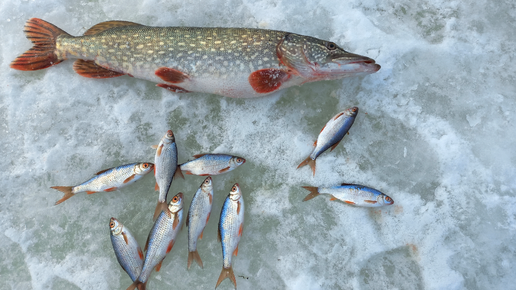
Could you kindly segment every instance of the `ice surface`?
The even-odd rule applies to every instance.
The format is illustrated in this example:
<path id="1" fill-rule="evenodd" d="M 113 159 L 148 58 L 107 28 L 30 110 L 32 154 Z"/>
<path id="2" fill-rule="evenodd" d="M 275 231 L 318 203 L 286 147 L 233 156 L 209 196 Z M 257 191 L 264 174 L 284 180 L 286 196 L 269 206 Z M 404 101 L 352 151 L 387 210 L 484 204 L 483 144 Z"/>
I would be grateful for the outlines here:
<path id="1" fill-rule="evenodd" d="M 194 266 L 187 272 L 187 237 L 185 228 L 159 272 L 151 276 L 148 289 L 214 289 L 222 265 L 221 248 L 216 239 L 216 226 L 223 201 L 235 181 L 241 185 L 246 204 L 246 222 L 238 254 L 233 263 L 239 289 L 503 289 L 516 284 L 516 205 L 515 94 L 516 10 L 512 1 L 368 0 L 356 1 L 162 1 L 158 0 L 98 1 L 47 0 L 43 1 L 4 1 L 0 6 L 0 152 L 3 171 L 0 213 L 0 279 L 3 289 L 126 289 L 132 282 L 117 263 L 109 238 L 108 219 L 113 216 L 128 226 L 142 246 L 152 225 L 151 218 L 157 198 L 151 175 L 118 192 L 76 196 L 58 206 L 52 205 L 63 195 L 49 186 L 72 185 L 86 180 L 99 170 L 131 162 L 153 160 L 155 152 L 151 148 L 169 128 L 174 131 L 178 144 L 180 161 L 188 161 L 194 154 L 210 152 L 231 153 L 245 158 L 246 164 L 227 174 L 214 177 L 214 211 L 198 247 L 205 269 Z M 117 19 L 157 26 L 220 26 L 268 28 L 289 31 L 331 40 L 350 51 L 374 58 L 383 67 L 379 72 L 365 77 L 305 84 L 259 99 L 238 100 L 203 94 L 174 94 L 146 81 L 124 77 L 102 80 L 86 79 L 74 73 L 71 60 L 37 73 L 10 70 L 8 63 L 31 46 L 22 32 L 26 19 L 40 17 L 77 36 L 98 22 Z M 393 206 L 380 209 L 355 208 L 321 196 L 307 202 L 300 202 L 308 192 L 299 186 L 333 185 L 344 182 L 362 183 L 381 190 L 396 200 Z M 310 152 L 312 144 L 325 123 L 340 110 L 357 105 L 361 110 L 350 133 L 334 151 L 319 156 L 315 178 L 308 168 L 294 169 Z M 174 182 L 170 193 L 185 192 L 188 205 L 203 177 L 189 177 Z M 227 279 L 218 289 L 234 289 Z"/>

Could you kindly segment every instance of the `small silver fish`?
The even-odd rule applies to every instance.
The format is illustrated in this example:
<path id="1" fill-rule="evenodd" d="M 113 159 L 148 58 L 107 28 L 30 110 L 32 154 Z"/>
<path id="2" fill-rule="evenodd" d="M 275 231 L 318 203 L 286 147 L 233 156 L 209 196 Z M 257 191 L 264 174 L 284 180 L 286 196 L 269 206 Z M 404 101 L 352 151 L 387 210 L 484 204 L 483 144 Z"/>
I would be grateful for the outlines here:
<path id="1" fill-rule="evenodd" d="M 244 202 L 241 190 L 240 189 L 238 183 L 236 183 L 231 190 L 223 205 L 218 227 L 219 232 L 218 233 L 219 240 L 222 244 L 223 262 L 223 267 L 216 285 L 216 289 L 223 280 L 229 277 L 236 289 L 236 281 L 232 267 L 232 255 L 237 256 L 238 252 L 238 245 L 243 232 L 244 218 Z"/>
<path id="2" fill-rule="evenodd" d="M 54 204 L 56 205 L 61 203 L 80 192 L 87 192 L 87 194 L 91 194 L 102 191 L 111 192 L 137 181 L 152 170 L 154 166 L 152 163 L 134 163 L 103 170 L 97 173 L 96 176 L 85 182 L 75 186 L 58 186 L 50 187 L 66 194 Z"/>
<path id="3" fill-rule="evenodd" d="M 211 213 L 213 200 L 213 193 L 212 178 L 208 176 L 203 182 L 195 194 L 190 205 L 189 211 L 187 216 L 186 223 L 188 227 L 188 261 L 187 268 L 189 269 L 194 258 L 200 267 L 203 268 L 203 264 L 196 247 L 198 238 L 202 239 L 203 235 L 203 231 L 209 219 Z"/>
<path id="4" fill-rule="evenodd" d="M 339 186 L 327 187 L 318 187 L 302 186 L 311 192 L 302 200 L 305 201 L 309 200 L 321 194 L 328 194 L 331 196 L 330 200 L 339 200 L 352 205 L 363 207 L 378 207 L 387 205 L 391 205 L 395 202 L 390 197 L 375 189 L 361 185 L 344 183 Z"/>
<path id="5" fill-rule="evenodd" d="M 189 175 L 207 176 L 212 175 L 217 175 L 231 171 L 238 167 L 246 162 L 246 159 L 236 156 L 229 155 L 223 154 L 199 154 L 192 157 L 197 158 L 187 162 L 180 165 L 180 169 Z"/>
<path id="6" fill-rule="evenodd" d="M 166 203 L 167 195 L 176 172 L 177 170 L 182 177 L 181 171 L 178 168 L 177 148 L 174 135 L 172 131 L 168 130 L 166 134 L 162 138 L 160 142 L 157 146 L 152 147 L 156 149 L 155 160 L 155 175 L 156 183 L 155 190 L 159 190 L 159 196 L 158 201 L 153 218 L 154 221 L 162 210 L 163 212 L 167 207 Z"/>
<path id="7" fill-rule="evenodd" d="M 127 290 L 131 290 L 137 287 L 140 290 L 144 290 L 149 277 L 153 269 L 156 269 L 157 273 L 160 269 L 163 261 L 166 256 L 171 250 L 175 242 L 176 238 L 182 227 L 183 211 L 183 193 L 179 193 L 173 197 L 165 211 L 161 212 L 155 222 L 149 234 L 145 248 L 146 253 L 143 268 L 138 278 L 132 285 L 127 288 Z"/>
<path id="8" fill-rule="evenodd" d="M 316 164 L 316 158 L 326 150 L 331 147 L 331 152 L 337 146 L 353 124 L 358 113 L 358 107 L 353 107 L 339 113 L 329 120 L 323 128 L 314 144 L 314 148 L 309 156 L 304 161 L 299 164 L 298 168 L 302 167 L 308 164 L 311 168 L 315 176 Z"/>
<path id="9" fill-rule="evenodd" d="M 112 217 L 109 224 L 111 240 L 115 254 L 119 263 L 129 276 L 133 282 L 137 279 L 141 272 L 143 265 L 143 260 L 144 258 L 142 250 L 134 237 L 129 230 L 116 219 Z"/>

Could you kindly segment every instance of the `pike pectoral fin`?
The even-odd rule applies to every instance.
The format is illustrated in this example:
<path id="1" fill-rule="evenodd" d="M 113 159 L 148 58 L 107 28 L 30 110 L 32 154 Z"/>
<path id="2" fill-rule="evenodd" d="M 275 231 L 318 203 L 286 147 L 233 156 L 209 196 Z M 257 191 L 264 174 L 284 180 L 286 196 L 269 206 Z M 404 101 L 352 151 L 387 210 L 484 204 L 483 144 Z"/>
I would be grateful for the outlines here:
<path id="1" fill-rule="evenodd" d="M 157 84 L 158 87 L 161 87 L 173 92 L 178 93 L 188 93 L 189 91 L 178 86 L 166 84 Z"/>
<path id="2" fill-rule="evenodd" d="M 125 74 L 123 73 L 113 71 L 97 65 L 94 61 L 78 59 L 74 63 L 73 68 L 75 72 L 84 77 L 101 79 L 104 78 L 110 78 L 122 76 Z"/>
<path id="3" fill-rule="evenodd" d="M 137 25 L 141 26 L 141 24 L 125 21 L 105 21 L 107 22 L 102 22 L 95 25 L 86 31 L 83 35 L 93 35 L 107 30 L 113 28 L 117 27 L 130 26 Z"/>
<path id="4" fill-rule="evenodd" d="M 269 93 L 274 91 L 280 88 L 281 84 L 290 78 L 290 74 L 282 70 L 269 68 L 270 69 L 264 69 L 258 70 L 250 74 L 248 80 L 252 88 L 258 93 Z"/>
<path id="5" fill-rule="evenodd" d="M 188 75 L 178 70 L 172 68 L 162 67 L 155 71 L 156 76 L 160 77 L 163 80 L 170 83 L 180 83 L 184 81 L 185 80 L 189 79 Z"/>

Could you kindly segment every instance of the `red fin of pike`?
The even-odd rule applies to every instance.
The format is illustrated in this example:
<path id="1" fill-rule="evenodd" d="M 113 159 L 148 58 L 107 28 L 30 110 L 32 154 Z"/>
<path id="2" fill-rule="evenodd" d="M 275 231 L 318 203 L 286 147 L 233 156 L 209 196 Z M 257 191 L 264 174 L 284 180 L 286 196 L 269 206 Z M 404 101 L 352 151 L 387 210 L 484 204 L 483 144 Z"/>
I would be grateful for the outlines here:
<path id="1" fill-rule="evenodd" d="M 178 70 L 172 68 L 162 67 L 155 71 L 156 76 L 160 77 L 163 80 L 170 83 L 180 83 L 187 79 L 189 79 L 188 75 Z"/>
<path id="2" fill-rule="evenodd" d="M 290 78 L 290 74 L 282 70 L 274 69 L 262 69 L 254 72 L 250 74 L 248 80 L 250 84 L 255 91 L 259 93 L 269 93 L 274 91 L 280 88 L 281 84 Z"/>
<path id="3" fill-rule="evenodd" d="M 31 18 L 26 23 L 24 27 L 24 31 L 28 39 L 33 43 L 33 47 L 21 55 L 11 62 L 10 67 L 17 70 L 30 71 L 44 69 L 62 62 L 65 59 L 59 59 L 55 53 L 56 47 L 56 40 L 59 35 L 70 35 L 52 24 L 37 18 Z"/>
<path id="4" fill-rule="evenodd" d="M 188 93 L 189 91 L 178 86 L 166 84 L 157 84 L 158 87 L 164 88 L 170 91 L 177 93 Z"/>
<path id="5" fill-rule="evenodd" d="M 305 201 L 309 200 L 319 195 L 317 187 L 305 186 L 301 186 L 305 189 L 310 191 L 310 193 L 302 200 Z"/>
<path id="6" fill-rule="evenodd" d="M 141 24 L 125 21 L 105 21 L 107 22 L 102 22 L 95 25 L 86 31 L 83 35 L 92 35 L 117 27 L 130 26 L 137 25 L 141 26 Z"/>
<path id="7" fill-rule="evenodd" d="M 188 263 L 187 268 L 189 269 L 193 260 L 195 260 L 202 269 L 203 267 L 203 263 L 196 249 L 195 251 L 191 252 L 189 252 L 188 257 Z"/>
<path id="8" fill-rule="evenodd" d="M 78 59 L 74 63 L 73 68 L 76 73 L 84 77 L 97 79 L 110 78 L 122 76 L 125 74 L 116 71 L 110 70 L 101 66 L 97 65 L 94 61 Z"/>
<path id="9" fill-rule="evenodd" d="M 215 288 L 217 288 L 221 282 L 227 278 L 230 278 L 236 289 L 236 281 L 232 267 L 228 267 L 230 268 L 223 268 L 219 277 Z"/>
<path id="10" fill-rule="evenodd" d="M 314 177 L 315 175 L 316 165 L 316 161 L 311 159 L 310 157 L 307 157 L 304 161 L 299 164 L 297 168 L 300 168 L 306 165 L 309 165 L 312 170 L 313 174 Z"/>

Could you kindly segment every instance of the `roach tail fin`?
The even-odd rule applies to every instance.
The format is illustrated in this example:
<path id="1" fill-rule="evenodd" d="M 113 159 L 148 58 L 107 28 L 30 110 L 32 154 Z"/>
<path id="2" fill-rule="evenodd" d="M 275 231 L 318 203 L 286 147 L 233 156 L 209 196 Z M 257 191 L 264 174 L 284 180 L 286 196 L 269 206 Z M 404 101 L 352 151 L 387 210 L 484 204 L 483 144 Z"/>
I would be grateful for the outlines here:
<path id="1" fill-rule="evenodd" d="M 303 186 L 301 186 L 305 189 L 309 190 L 311 192 L 302 200 L 305 201 L 309 200 L 319 195 L 317 187 Z"/>
<path id="2" fill-rule="evenodd" d="M 140 281 L 137 280 L 132 283 L 126 290 L 132 290 L 136 289 L 140 290 L 144 290 L 146 289 L 146 285 L 147 281 L 144 283 L 143 283 Z"/>
<path id="3" fill-rule="evenodd" d="M 229 277 L 233 284 L 234 284 L 236 290 L 236 281 L 232 267 L 229 268 L 223 268 L 220 275 L 215 288 L 217 288 L 222 281 Z"/>
<path id="4" fill-rule="evenodd" d="M 188 253 L 188 264 L 187 268 L 189 269 L 191 265 L 193 260 L 195 260 L 200 267 L 203 268 L 203 263 L 199 255 L 197 250 Z"/>
<path id="5" fill-rule="evenodd" d="M 314 176 L 315 176 L 316 162 L 315 160 L 310 158 L 310 156 L 309 156 L 302 162 L 298 165 L 297 169 L 302 167 L 306 165 L 309 165 L 312 170 Z"/>
<path id="6" fill-rule="evenodd" d="M 73 196 L 74 196 L 74 193 L 72 193 L 73 186 L 55 186 L 54 187 L 50 187 L 52 188 L 60 191 L 64 193 L 65 195 L 59 200 L 54 204 L 57 205 L 63 202 Z"/>
<path id="7" fill-rule="evenodd" d="M 26 23 L 24 27 L 24 31 L 28 39 L 34 44 L 32 48 L 16 58 L 10 65 L 11 68 L 24 71 L 30 71 L 43 69 L 57 64 L 63 61 L 65 59 L 60 59 L 56 53 L 56 40 L 61 35 L 70 35 L 52 24 L 37 18 L 31 18 Z"/>
<path id="8" fill-rule="evenodd" d="M 162 203 L 158 201 L 158 203 L 155 210 L 153 218 L 153 221 L 155 221 L 158 217 L 161 212 L 164 211 L 168 210 L 167 205 L 166 203 Z"/>

